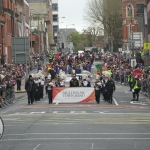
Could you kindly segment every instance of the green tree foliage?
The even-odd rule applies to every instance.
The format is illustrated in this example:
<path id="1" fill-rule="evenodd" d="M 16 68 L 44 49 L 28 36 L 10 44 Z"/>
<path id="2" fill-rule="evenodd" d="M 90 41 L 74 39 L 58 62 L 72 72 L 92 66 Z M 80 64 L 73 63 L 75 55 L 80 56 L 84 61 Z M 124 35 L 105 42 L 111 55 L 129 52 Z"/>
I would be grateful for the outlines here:
<path id="1" fill-rule="evenodd" d="M 80 44 L 81 43 L 86 39 L 84 38 L 86 38 L 84 34 L 80 34 L 79 32 L 73 32 L 69 34 L 67 38 L 69 42 L 72 42 L 74 46 L 74 50 L 77 51 L 78 49 L 77 48 Z"/>

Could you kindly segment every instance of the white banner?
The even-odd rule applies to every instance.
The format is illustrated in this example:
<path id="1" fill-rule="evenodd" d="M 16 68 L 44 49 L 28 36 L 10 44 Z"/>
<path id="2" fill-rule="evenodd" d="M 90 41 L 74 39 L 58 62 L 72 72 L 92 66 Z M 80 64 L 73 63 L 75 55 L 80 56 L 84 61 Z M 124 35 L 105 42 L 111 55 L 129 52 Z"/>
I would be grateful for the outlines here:
<path id="1" fill-rule="evenodd" d="M 70 103 L 85 102 L 94 102 L 95 100 L 95 92 L 94 88 L 90 88 L 86 87 L 86 88 L 81 87 L 75 88 L 77 87 L 73 88 L 59 88 L 55 87 L 57 88 L 53 88 L 53 101 L 55 102 L 66 103 Z"/>

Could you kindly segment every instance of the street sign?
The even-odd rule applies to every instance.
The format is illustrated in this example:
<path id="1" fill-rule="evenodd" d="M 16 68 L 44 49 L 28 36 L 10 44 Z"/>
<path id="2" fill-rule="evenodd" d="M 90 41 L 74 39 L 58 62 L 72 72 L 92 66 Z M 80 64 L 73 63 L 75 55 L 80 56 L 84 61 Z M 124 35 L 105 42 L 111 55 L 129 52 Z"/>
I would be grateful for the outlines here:
<path id="1" fill-rule="evenodd" d="M 143 33 L 141 32 L 133 32 L 133 38 L 131 33 L 131 38 L 133 41 L 131 42 L 134 42 L 134 46 L 135 48 L 139 48 L 143 47 Z"/>
<path id="2" fill-rule="evenodd" d="M 133 71 L 133 76 L 135 76 L 133 77 L 138 76 L 138 78 L 141 78 L 142 74 L 142 71 L 141 71 L 137 69 Z"/>
<path id="3" fill-rule="evenodd" d="M 133 67 L 133 69 L 136 65 L 137 64 L 136 59 L 131 59 L 131 67 Z"/>
<path id="4" fill-rule="evenodd" d="M 150 50 L 150 43 L 144 43 L 144 47 L 143 45 L 144 49 L 145 50 Z"/>
<path id="5" fill-rule="evenodd" d="M 0 140 L 2 138 L 4 130 L 4 124 L 2 118 L 0 116 Z"/>

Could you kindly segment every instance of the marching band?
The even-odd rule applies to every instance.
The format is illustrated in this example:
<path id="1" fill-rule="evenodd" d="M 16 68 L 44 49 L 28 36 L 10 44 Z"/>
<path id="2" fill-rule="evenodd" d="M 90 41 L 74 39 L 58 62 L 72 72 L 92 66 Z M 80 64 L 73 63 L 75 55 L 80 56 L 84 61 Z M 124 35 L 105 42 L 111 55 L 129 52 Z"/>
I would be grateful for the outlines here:
<path id="1" fill-rule="evenodd" d="M 55 76 L 55 80 L 51 78 L 51 74 L 47 74 L 49 75 L 45 77 L 42 73 L 42 71 L 40 71 L 36 74 L 32 74 L 29 76 L 29 80 L 26 81 L 25 89 L 26 89 L 28 96 L 28 105 L 33 104 L 33 102 L 35 102 L 39 101 L 43 98 L 44 88 L 45 86 L 46 93 L 48 96 L 49 104 L 53 103 L 52 102 L 52 88 L 55 87 L 65 87 L 65 82 L 66 76 L 65 72 L 61 71 L 60 70 L 60 74 Z M 96 79 L 93 86 L 95 90 L 95 99 L 98 105 L 100 102 L 100 97 L 101 93 L 103 96 L 103 100 L 108 102 L 108 103 L 112 104 L 112 101 L 113 91 L 115 91 L 115 84 L 111 78 L 112 77 L 108 76 L 102 75 L 103 76 L 96 75 Z M 87 76 L 85 73 L 84 75 L 82 74 L 77 78 L 75 73 L 74 75 L 73 73 L 72 78 L 69 83 L 69 87 L 92 87 L 91 82 L 91 74 L 88 73 Z M 30 87 L 31 85 L 31 80 L 32 82 L 32 88 Z M 29 89 L 31 90 L 28 90 Z"/>

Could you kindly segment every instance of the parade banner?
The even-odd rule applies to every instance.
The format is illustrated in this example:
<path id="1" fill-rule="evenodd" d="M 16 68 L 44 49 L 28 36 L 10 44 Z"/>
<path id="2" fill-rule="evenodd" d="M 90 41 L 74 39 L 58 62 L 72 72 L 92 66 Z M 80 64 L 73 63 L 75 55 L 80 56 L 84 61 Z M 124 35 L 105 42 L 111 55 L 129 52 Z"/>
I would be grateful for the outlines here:
<path id="1" fill-rule="evenodd" d="M 83 87 L 73 87 L 69 88 L 61 87 L 54 87 L 52 91 L 53 92 L 52 96 L 53 94 L 53 102 L 68 103 L 75 103 L 82 102 L 80 103 L 94 102 L 95 100 L 95 92 L 94 88 L 86 87 L 87 88 Z"/>

